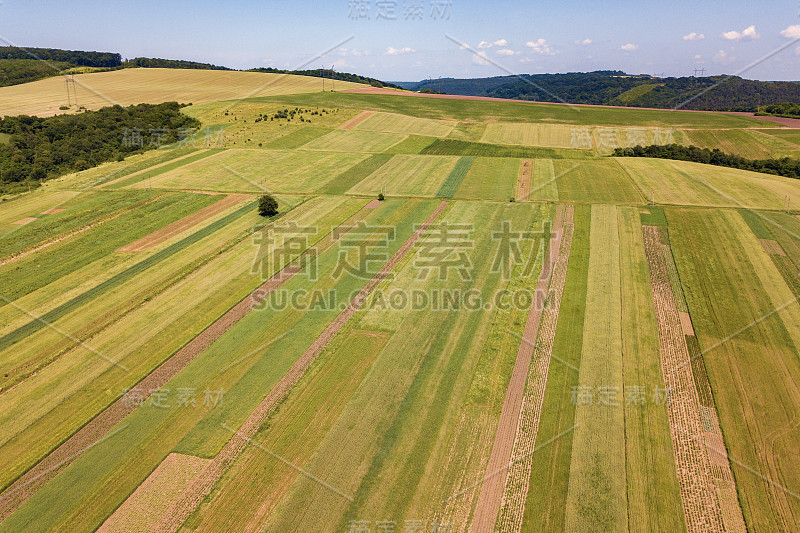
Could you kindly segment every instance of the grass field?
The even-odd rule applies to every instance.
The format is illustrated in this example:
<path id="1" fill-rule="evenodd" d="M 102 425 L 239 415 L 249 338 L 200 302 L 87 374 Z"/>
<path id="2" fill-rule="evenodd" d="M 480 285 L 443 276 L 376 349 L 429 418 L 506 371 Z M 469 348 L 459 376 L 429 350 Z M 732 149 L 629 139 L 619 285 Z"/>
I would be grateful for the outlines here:
<path id="1" fill-rule="evenodd" d="M 75 76 L 77 97 L 80 105 L 88 109 L 96 109 L 115 104 L 126 105 L 172 101 L 197 104 L 207 102 L 273 95 L 316 92 L 321 90 L 321 80 L 311 77 L 247 72 L 190 70 L 149 68 L 145 69 L 125 69 L 116 71 L 81 74 Z M 60 113 L 59 106 L 66 104 L 63 78 L 53 77 L 28 84 L 4 87 L 0 91 L 0 115 L 24 114 L 46 116 Z M 342 81 L 339 91 L 361 86 Z"/>
<path id="2" fill-rule="evenodd" d="M 580 531 L 705 531 L 704 523 L 739 532 L 733 513 L 739 506 L 748 532 L 794 531 L 800 520 L 800 287 L 800 181 L 683 161 L 606 157 L 614 144 L 672 139 L 754 157 L 798 156 L 798 134 L 738 115 L 440 99 L 388 94 L 322 93 L 320 79 L 241 72 L 129 69 L 75 76 L 123 103 L 177 99 L 204 127 L 192 140 L 47 181 L 40 189 L 0 203 L 0 531 L 381 531 L 498 531 L 502 533 Z M 0 90 L 0 112 L 52 113 L 61 103 L 54 79 Z M 255 203 L 266 190 L 278 199 L 279 215 L 259 217 Z M 507 450 L 510 458 L 497 485 L 488 471 Z M 672 369 L 666 357 L 675 352 L 691 357 L 684 369 Z M 666 383 L 678 384 L 676 404 L 664 401 Z M 88 107 L 103 103 L 79 83 Z"/>
<path id="3" fill-rule="evenodd" d="M 458 162 L 459 158 L 446 156 L 428 156 L 396 155 L 390 161 L 362 180 L 348 191 L 349 194 L 375 196 L 383 190 L 385 195 L 399 196 L 414 196 L 431 197 L 435 196 Z"/>

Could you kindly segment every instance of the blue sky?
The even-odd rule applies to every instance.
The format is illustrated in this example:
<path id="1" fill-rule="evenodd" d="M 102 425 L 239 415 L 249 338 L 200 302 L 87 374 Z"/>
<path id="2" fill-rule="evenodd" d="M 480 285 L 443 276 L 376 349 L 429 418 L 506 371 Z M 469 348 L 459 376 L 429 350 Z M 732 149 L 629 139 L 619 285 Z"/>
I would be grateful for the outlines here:
<path id="1" fill-rule="evenodd" d="M 479 77 L 518 73 L 560 72 L 616 69 L 628 72 L 685 76 L 702 67 L 707 74 L 736 73 L 757 62 L 740 75 L 762 80 L 800 80 L 800 34 L 800 5 L 794 1 L 732 0 L 721 2 L 674 0 L 540 2 L 455 0 L 339 0 L 323 2 L 300 0 L 226 2 L 202 0 L 178 2 L 143 0 L 122 2 L 93 0 L 58 2 L 34 0 L 2 0 L 0 7 L 0 39 L 17 45 L 120 52 L 124 57 L 149 56 L 210 62 L 236 68 L 271 66 L 283 68 L 307 68 L 335 65 L 337 69 L 395 81 L 412 81 L 430 77 Z M 764 61 L 757 60 L 788 44 L 787 48 Z"/>

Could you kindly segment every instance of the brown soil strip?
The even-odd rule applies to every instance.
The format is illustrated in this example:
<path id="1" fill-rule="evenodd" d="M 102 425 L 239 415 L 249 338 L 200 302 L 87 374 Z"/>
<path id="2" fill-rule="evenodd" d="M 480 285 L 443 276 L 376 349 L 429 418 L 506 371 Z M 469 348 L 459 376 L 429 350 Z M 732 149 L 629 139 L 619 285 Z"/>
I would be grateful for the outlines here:
<path id="1" fill-rule="evenodd" d="M 477 503 L 471 530 L 480 533 L 494 531 L 496 519 L 502 502 L 517 431 L 520 421 L 528 375 L 543 312 L 544 296 L 547 292 L 554 269 L 543 271 L 538 281 L 536 291 L 523 332 L 522 339 L 502 409 L 498 426 Z M 559 206 L 554 226 L 554 238 L 550 249 L 551 253 L 560 251 L 564 216 L 562 206 Z"/>
<path id="2" fill-rule="evenodd" d="M 65 211 L 67 209 L 65 208 L 53 208 L 42 212 L 41 214 L 45 215 L 50 214 L 54 214 Z"/>
<path id="3" fill-rule="evenodd" d="M 97 531 L 101 533 L 133 532 L 150 531 L 162 518 L 164 513 L 174 501 L 176 501 L 207 464 L 211 460 L 172 452 L 102 525 Z"/>
<path id="4" fill-rule="evenodd" d="M 447 202 L 442 202 L 433 212 L 392 256 L 381 269 L 359 292 L 348 305 L 327 327 L 273 388 L 255 409 L 217 455 L 204 469 L 193 484 L 165 514 L 163 519 L 153 531 L 172 533 L 177 530 L 210 492 L 215 484 L 230 467 L 277 406 L 303 376 L 305 372 L 347 322 L 362 306 L 373 291 L 408 253 L 427 228 L 441 215 L 447 206 Z"/>
<path id="5" fill-rule="evenodd" d="M 374 209 L 380 206 L 381 205 L 381 201 L 376 199 L 371 201 L 365 206 L 368 209 Z"/>
<path id="6" fill-rule="evenodd" d="M 716 422 L 712 423 L 709 415 L 704 416 L 692 373 L 692 367 L 676 298 L 670 279 L 667 263 L 672 260 L 669 245 L 662 243 L 661 228 L 652 226 L 643 226 L 644 241 L 659 332 L 659 349 L 665 386 L 670 392 L 670 400 L 667 404 L 674 453 L 686 526 L 689 533 L 733 531 L 745 531 L 743 516 L 736 497 L 730 466 L 726 459 L 724 469 L 718 464 L 721 460 L 713 462 L 705 439 L 706 432 L 721 433 Z M 724 444 L 718 449 L 727 457 Z M 716 421 L 716 410 L 708 410 Z M 733 500 L 729 497 L 732 489 L 734 494 Z M 723 473 L 715 475 L 714 470 Z"/>
<path id="7" fill-rule="evenodd" d="M 32 222 L 34 222 L 38 220 L 38 218 L 34 217 L 26 217 L 13 222 L 10 224 L 19 225 L 23 225 L 28 224 Z"/>
<path id="8" fill-rule="evenodd" d="M 182 190 L 181 192 L 198 194 L 211 195 L 223 195 L 227 193 L 221 192 L 212 191 L 190 190 Z"/>
<path id="9" fill-rule="evenodd" d="M 685 312 L 679 312 L 679 316 L 683 331 L 685 335 L 694 336 L 694 332 L 692 323 L 691 318 L 689 314 Z"/>
<path id="10" fill-rule="evenodd" d="M 650 214 L 652 213 L 648 210 L 646 209 L 642 209 L 638 212 L 640 212 L 640 214 Z"/>
<path id="11" fill-rule="evenodd" d="M 531 189 L 533 165 L 533 160 L 529 159 L 522 159 L 517 183 L 516 198 L 520 201 L 529 201 L 529 198 Z"/>
<path id="12" fill-rule="evenodd" d="M 775 255 L 786 256 L 786 254 L 780 245 L 776 240 L 768 239 L 758 239 L 764 249 L 768 254 Z"/>
<path id="13" fill-rule="evenodd" d="M 123 395 L 42 459 L 0 494 L 0 523 L 4 520 L 76 458 L 103 438 L 115 426 L 136 408 Z M 302 270 L 291 263 L 285 267 L 243 299 L 149 374 L 132 387 L 140 391 L 140 397 L 146 401 L 152 391 L 161 388 L 242 318 L 261 303 L 264 297 L 279 288 Z M 320 255 L 334 244 L 330 233 L 313 246 Z M 362 208 L 341 225 L 346 228 L 351 227 L 363 218 L 364 213 Z"/>
<path id="14" fill-rule="evenodd" d="M 573 232 L 573 226 L 571 214 L 574 208 L 568 207 L 567 221 L 562 229 L 561 242 L 550 283 L 548 296 L 542 315 L 541 325 L 535 347 L 533 360 L 529 370 L 521 414 L 517 427 L 498 518 L 496 530 L 503 532 L 521 532 L 525 505 L 528 494 L 536 441 L 548 376 L 550 362 L 554 344 L 561 300 L 565 284 Z"/>
<path id="15" fill-rule="evenodd" d="M 363 111 L 363 112 L 342 124 L 338 129 L 344 130 L 348 130 L 353 128 L 371 116 L 376 112 L 372 111 Z"/>
<path id="16" fill-rule="evenodd" d="M 248 194 L 231 194 L 222 199 L 164 227 L 129 244 L 118 249 L 119 252 L 139 252 L 144 251 L 188 229 L 250 197 Z"/>

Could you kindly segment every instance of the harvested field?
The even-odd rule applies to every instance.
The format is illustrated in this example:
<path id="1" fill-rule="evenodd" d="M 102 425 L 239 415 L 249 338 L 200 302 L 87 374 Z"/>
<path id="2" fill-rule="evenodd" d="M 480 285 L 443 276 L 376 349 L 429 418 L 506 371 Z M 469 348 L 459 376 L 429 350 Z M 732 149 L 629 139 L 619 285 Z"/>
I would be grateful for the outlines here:
<path id="1" fill-rule="evenodd" d="M 759 239 L 759 241 L 766 252 L 771 255 L 786 256 L 786 254 L 780 245 L 776 240 L 770 239 Z"/>
<path id="2" fill-rule="evenodd" d="M 117 424 L 138 407 L 122 396 L 35 465 L 0 494 L 0 522 L 12 513 L 32 495 L 85 451 L 95 445 Z M 287 265 L 232 308 L 133 387 L 142 391 L 145 400 L 155 391 L 160 389 L 262 301 L 265 296 L 279 288 L 293 278 L 300 270 Z M 327 234 L 316 246 L 318 253 L 323 253 L 333 245 L 331 234 Z M 343 223 L 343 227 L 351 227 L 364 216 L 362 210 Z"/>
<path id="3" fill-rule="evenodd" d="M 243 201 L 250 199 L 252 196 L 245 194 L 231 194 L 220 200 L 159 230 L 117 250 L 120 252 L 139 252 L 144 251 L 210 218 Z"/>
<path id="4" fill-rule="evenodd" d="M 347 130 L 352 129 L 357 125 L 365 120 L 375 113 L 374 111 L 363 111 L 358 115 L 350 119 L 341 125 L 338 129 Z"/>
<path id="5" fill-rule="evenodd" d="M 661 361 L 665 384 L 671 395 L 667 404 L 672 432 L 673 444 L 687 528 L 690 533 L 712 531 L 745 531 L 744 520 L 736 498 L 732 503 L 729 495 L 733 481 L 729 463 L 725 462 L 725 467 L 715 464 L 721 470 L 728 486 L 715 474 L 709 453 L 705 445 L 704 428 L 699 397 L 692 374 L 692 367 L 684 335 L 684 330 L 667 268 L 667 261 L 671 261 L 670 246 L 662 244 L 661 228 L 646 225 L 643 229 L 659 330 Z M 717 491 L 718 485 L 723 485 L 723 490 Z M 670 259 L 665 259 L 666 254 L 670 254 Z M 716 452 L 724 451 L 724 446 Z"/>
<path id="6" fill-rule="evenodd" d="M 442 213 L 447 206 L 447 202 L 442 202 L 383 266 L 378 273 L 359 292 L 347 306 L 313 343 L 255 409 L 213 460 L 206 466 L 197 479 L 165 515 L 154 531 L 171 533 L 177 529 L 203 500 L 217 482 L 241 453 L 272 412 L 281 399 L 285 397 L 300 379 L 311 364 L 327 346 L 338 332 L 363 305 L 367 298 L 378 285 L 406 255 L 424 232 Z"/>
<path id="7" fill-rule="evenodd" d="M 524 457 L 513 454 L 517 442 L 515 435 L 519 430 L 526 393 L 526 382 L 529 378 L 529 369 L 534 353 L 545 301 L 553 270 L 550 268 L 542 272 L 537 284 L 536 291 L 527 319 L 514 368 L 504 402 L 496 435 L 476 506 L 472 530 L 482 532 L 494 531 L 499 508 L 504 499 L 519 487 L 506 488 L 509 470 L 519 476 L 518 469 L 513 468 L 515 461 L 521 461 Z M 562 223 L 555 222 L 554 227 L 556 235 L 547 253 L 558 253 L 561 249 L 563 225 L 563 206 L 559 206 L 560 214 L 556 216 Z M 538 389 L 544 382 L 540 381 L 541 371 L 535 373 L 537 380 L 533 397 L 537 398 Z M 528 431 L 524 437 L 525 444 L 530 444 L 531 436 L 535 442 L 535 426 L 532 435 Z M 517 525 L 521 527 L 521 508 L 516 505 L 514 518 L 520 518 Z M 528 492 L 519 493 L 517 503 L 521 505 Z M 536 366 L 543 362 L 546 382 L 546 362 L 539 358 Z M 536 409 L 535 404 L 531 408 Z"/>
<path id="8" fill-rule="evenodd" d="M 11 222 L 11 224 L 18 225 L 23 225 L 28 224 L 32 222 L 34 222 L 38 220 L 38 218 L 34 217 L 28 217 L 21 219 Z"/>
<path id="9" fill-rule="evenodd" d="M 192 483 L 210 460 L 176 453 L 171 453 L 116 511 L 103 524 L 97 531 L 101 533 L 116 533 L 149 531 L 163 518 L 163 514 L 169 507 Z"/>
<path id="10" fill-rule="evenodd" d="M 495 529 L 504 532 L 520 532 L 523 527 L 525 505 L 530 488 L 530 480 L 539 427 L 559 313 L 569 260 L 573 231 L 574 207 L 568 206 L 565 213 L 563 226 L 555 229 L 559 234 L 551 244 L 551 251 L 558 253 L 552 268 L 552 278 L 547 289 L 547 298 L 543 305 L 541 322 L 535 344 L 532 363 L 529 368 L 520 415 L 516 431 L 497 522 Z M 523 338 L 523 343 L 528 343 L 528 339 Z"/>
<path id="11" fill-rule="evenodd" d="M 694 336 L 694 330 L 692 324 L 690 315 L 686 312 L 679 312 L 679 316 L 684 335 Z"/>
<path id="12" fill-rule="evenodd" d="M 515 197 L 520 201 L 529 201 L 531 192 L 532 174 L 534 163 L 532 159 L 523 159 L 520 163 L 519 175 L 518 178 Z"/>
<path id="13" fill-rule="evenodd" d="M 67 209 L 65 208 L 53 208 L 42 212 L 41 214 L 45 215 L 49 214 L 53 214 L 65 211 Z"/>

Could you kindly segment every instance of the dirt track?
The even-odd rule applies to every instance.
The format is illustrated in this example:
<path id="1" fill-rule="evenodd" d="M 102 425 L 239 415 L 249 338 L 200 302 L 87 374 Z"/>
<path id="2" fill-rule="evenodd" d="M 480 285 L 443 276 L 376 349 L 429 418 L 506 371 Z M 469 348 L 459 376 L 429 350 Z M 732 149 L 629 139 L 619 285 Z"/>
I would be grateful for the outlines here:
<path id="1" fill-rule="evenodd" d="M 502 409 L 494 442 L 477 502 L 471 531 L 480 533 L 494 531 L 497 518 L 503 499 L 512 463 L 512 453 L 515 447 L 526 394 L 526 384 L 544 309 L 545 296 L 550 286 L 554 267 L 542 272 L 537 284 L 536 293 L 525 325 L 518 353 Z M 559 206 L 554 225 L 555 237 L 550 244 L 551 257 L 556 252 L 562 260 L 561 249 L 568 250 L 569 244 L 562 245 L 565 218 L 572 218 L 564 213 L 563 206 Z M 540 385 L 543 399 L 544 383 L 537 383 L 535 397 Z M 522 499 L 517 503 L 524 505 L 525 495 L 519 495 Z M 541 357 L 537 361 L 537 370 L 542 361 Z M 529 439 L 531 435 L 526 432 L 525 438 Z M 534 446 L 529 442 L 531 451 Z M 546 382 L 546 364 L 544 369 Z M 532 436 L 535 439 L 535 430 Z"/>
<path id="2" fill-rule="evenodd" d="M 344 130 L 348 130 L 353 128 L 368 118 L 376 112 L 372 111 L 363 111 L 363 112 L 340 125 L 338 129 Z"/>
<path id="3" fill-rule="evenodd" d="M 376 287 L 407 254 L 426 229 L 444 212 L 448 202 L 441 202 L 433 212 L 389 259 L 380 270 L 359 292 L 342 312 L 334 319 L 273 388 L 250 415 L 217 455 L 204 469 L 195 481 L 172 507 L 165 513 L 164 518 L 154 530 L 163 533 L 171 533 L 177 530 L 209 493 L 220 478 L 231 466 L 258 431 L 276 407 L 302 377 L 307 369 L 354 314 L 359 310 Z"/>
<path id="4" fill-rule="evenodd" d="M 217 201 L 164 227 L 129 244 L 118 249 L 119 252 L 139 252 L 144 251 L 182 232 L 240 202 L 252 196 L 245 194 L 231 194 Z"/>

